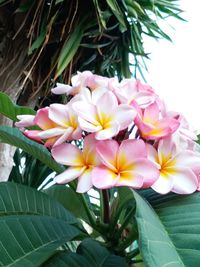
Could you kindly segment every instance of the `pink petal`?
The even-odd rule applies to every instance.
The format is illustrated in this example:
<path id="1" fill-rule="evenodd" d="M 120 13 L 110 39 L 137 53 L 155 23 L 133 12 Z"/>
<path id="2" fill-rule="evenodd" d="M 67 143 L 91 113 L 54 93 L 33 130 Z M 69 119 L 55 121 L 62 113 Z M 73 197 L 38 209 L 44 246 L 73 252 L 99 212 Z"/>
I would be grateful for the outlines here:
<path id="1" fill-rule="evenodd" d="M 96 104 L 99 117 L 101 117 L 101 113 L 106 114 L 111 114 L 114 109 L 118 106 L 117 98 L 116 97 L 112 92 L 108 91 L 109 92 L 104 93 L 98 100 Z"/>
<path id="2" fill-rule="evenodd" d="M 136 173 L 133 171 L 127 171 L 122 173 L 121 172 L 120 177 L 116 182 L 115 186 L 126 186 L 134 188 L 141 188 L 143 185 L 144 178 L 140 175 Z"/>
<path id="3" fill-rule="evenodd" d="M 168 160 L 166 159 L 170 159 L 173 155 L 174 157 L 176 152 L 176 147 L 174 143 L 171 138 L 165 138 L 167 139 L 160 140 L 158 146 L 158 154 L 159 162 L 162 163 L 162 162 Z"/>
<path id="4" fill-rule="evenodd" d="M 93 134 L 87 135 L 84 139 L 83 156 L 84 160 L 85 163 L 86 161 L 87 165 L 91 165 L 96 166 L 100 164 L 100 161 L 97 155 L 96 148 L 96 146 L 98 142 L 95 138 L 95 135 Z"/>
<path id="5" fill-rule="evenodd" d="M 17 115 L 17 119 L 20 121 L 16 122 L 15 121 L 15 126 L 19 128 L 27 127 L 35 125 L 35 121 L 34 123 L 35 116 L 33 115 Z"/>
<path id="6" fill-rule="evenodd" d="M 183 167 L 175 170 L 177 171 L 173 178 L 174 180 L 172 191 L 179 194 L 190 194 L 196 191 L 198 187 L 198 180 L 196 176 L 190 169 L 186 167 Z"/>
<path id="7" fill-rule="evenodd" d="M 62 173 L 56 176 L 54 179 L 56 183 L 63 184 L 68 183 L 80 176 L 84 171 L 85 169 L 85 167 L 70 167 Z"/>
<path id="8" fill-rule="evenodd" d="M 172 190 L 173 186 L 173 178 L 169 176 L 168 177 L 164 176 L 161 174 L 159 177 L 151 187 L 152 187 L 152 189 L 161 194 L 166 194 L 170 192 Z"/>
<path id="9" fill-rule="evenodd" d="M 87 121 L 86 120 L 81 118 L 80 116 L 78 119 L 78 121 L 80 126 L 82 130 L 92 133 L 95 132 L 97 132 L 102 129 L 102 126 L 98 125 L 96 125 Z"/>
<path id="10" fill-rule="evenodd" d="M 23 132 L 24 135 L 31 139 L 35 140 L 39 142 L 42 142 L 42 140 L 39 136 L 39 132 L 40 133 L 42 132 L 39 130 L 27 130 Z"/>
<path id="11" fill-rule="evenodd" d="M 68 94 L 66 95 L 70 94 L 71 90 L 72 90 L 72 86 L 67 85 L 59 83 L 55 84 L 57 85 L 55 88 L 51 89 L 51 91 L 52 93 L 60 95 L 61 94 Z"/>
<path id="12" fill-rule="evenodd" d="M 46 131 L 41 131 L 38 135 L 39 137 L 43 139 L 47 139 L 53 137 L 63 135 L 66 131 L 66 129 L 58 128 L 51 128 L 53 129 L 44 130 Z"/>
<path id="13" fill-rule="evenodd" d="M 177 167 L 187 167 L 191 169 L 196 172 L 200 172 L 200 155 L 192 151 L 187 151 L 189 150 L 179 153 L 176 157 L 176 163 Z"/>
<path id="14" fill-rule="evenodd" d="M 110 170 L 106 167 L 102 165 L 102 166 L 95 167 L 92 172 L 92 184 L 96 187 L 100 189 L 105 189 L 113 187 L 116 183 L 116 182 L 119 177 L 119 176 L 112 171 Z"/>
<path id="15" fill-rule="evenodd" d="M 82 129 L 79 127 L 78 127 L 72 132 L 71 137 L 72 139 L 76 140 L 81 139 L 82 135 Z"/>
<path id="16" fill-rule="evenodd" d="M 67 127 L 69 123 L 68 108 L 68 106 L 67 105 L 57 104 L 51 104 L 49 108 L 49 118 L 57 124 L 63 127 Z"/>
<path id="17" fill-rule="evenodd" d="M 82 154 L 80 150 L 75 146 L 71 144 L 61 144 L 61 145 L 54 147 L 51 151 L 53 158 L 58 162 L 64 165 L 73 166 L 81 166 L 85 165 L 83 163 Z"/>
<path id="18" fill-rule="evenodd" d="M 143 183 L 143 187 L 150 187 L 159 177 L 160 173 L 157 165 L 150 161 L 146 159 L 137 159 L 134 164 L 134 168 L 133 170 L 135 174 L 142 176 L 144 180 Z"/>
<path id="19" fill-rule="evenodd" d="M 116 162 L 119 145 L 118 145 L 117 141 L 113 140 L 107 140 L 103 141 L 100 141 L 97 143 L 96 150 L 100 159 L 103 164 L 109 168 L 114 171 L 116 170 Z"/>
<path id="20" fill-rule="evenodd" d="M 122 104 L 118 106 L 115 113 L 115 117 L 118 122 L 120 126 L 120 130 L 122 130 L 126 128 L 132 123 L 135 118 L 136 114 L 136 110 L 132 107 L 128 105 Z"/>
<path id="21" fill-rule="evenodd" d="M 158 155 L 157 151 L 152 145 L 148 144 L 146 144 L 147 153 L 148 157 L 148 159 L 155 163 L 157 163 L 157 159 Z"/>
<path id="22" fill-rule="evenodd" d="M 159 108 L 156 102 L 152 104 L 147 107 L 144 112 L 144 121 L 147 122 L 154 122 L 158 121 L 159 117 Z"/>
<path id="23" fill-rule="evenodd" d="M 92 124 L 97 124 L 97 119 L 96 121 L 97 113 L 96 108 L 93 104 L 87 103 L 83 101 L 78 101 L 72 104 L 73 109 L 77 112 L 78 116 L 83 119 Z"/>
<path id="24" fill-rule="evenodd" d="M 92 188 L 92 168 L 88 168 L 90 169 L 87 169 L 80 175 L 78 179 L 78 183 L 76 191 L 79 193 L 84 193 L 88 191 Z"/>
<path id="25" fill-rule="evenodd" d="M 138 158 L 143 158 L 147 157 L 147 153 L 146 148 L 144 141 L 140 140 L 135 140 L 130 139 L 122 141 L 122 142 L 119 148 L 117 160 L 117 163 L 120 168 L 127 168 L 128 166 L 133 164 L 137 159 Z"/>
<path id="26" fill-rule="evenodd" d="M 35 124 L 39 126 L 42 130 L 46 130 L 52 128 L 56 127 L 55 126 L 55 123 L 50 120 L 48 116 L 49 108 L 50 107 L 46 107 L 38 110 L 34 120 Z"/>
<path id="27" fill-rule="evenodd" d="M 73 131 L 73 130 L 70 126 L 66 131 L 65 129 L 65 133 L 59 137 L 55 143 L 54 142 L 54 146 L 57 146 L 67 141 L 68 140 L 69 142 L 69 138 L 71 141 L 71 138 L 70 138 Z"/>
<path id="28" fill-rule="evenodd" d="M 97 132 L 95 136 L 97 140 L 101 140 L 110 139 L 110 138 L 115 136 L 119 133 L 120 127 L 118 123 L 114 122 L 113 122 L 111 123 L 110 123 L 109 127 L 101 130 Z"/>

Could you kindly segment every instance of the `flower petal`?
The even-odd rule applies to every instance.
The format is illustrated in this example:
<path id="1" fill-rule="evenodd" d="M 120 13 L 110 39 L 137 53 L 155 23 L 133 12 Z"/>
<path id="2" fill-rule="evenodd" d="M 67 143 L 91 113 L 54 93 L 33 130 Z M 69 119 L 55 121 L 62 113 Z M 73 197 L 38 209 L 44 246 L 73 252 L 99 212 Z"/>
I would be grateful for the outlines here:
<path id="1" fill-rule="evenodd" d="M 78 179 L 78 183 L 76 191 L 79 193 L 84 193 L 88 191 L 92 188 L 92 168 L 88 168 L 90 169 L 87 169 L 80 175 Z"/>
<path id="2" fill-rule="evenodd" d="M 196 172 L 200 172 L 200 157 L 199 153 L 196 153 L 192 151 L 184 151 L 180 153 L 176 156 L 176 163 L 177 167 L 181 167 L 180 168 L 185 166 L 191 169 Z"/>
<path id="3" fill-rule="evenodd" d="M 151 123 L 158 121 L 159 117 L 159 108 L 156 102 L 154 102 L 154 103 L 148 106 L 144 111 L 144 120 L 147 124 L 148 122 Z"/>
<path id="4" fill-rule="evenodd" d="M 101 119 L 101 114 L 105 114 L 107 115 L 112 113 L 114 109 L 118 106 L 118 102 L 116 97 L 111 91 L 107 91 L 109 92 L 104 93 L 98 100 L 96 104 L 98 114 Z"/>
<path id="5" fill-rule="evenodd" d="M 70 138 L 73 131 L 73 130 L 70 126 L 69 128 L 65 130 L 64 134 L 59 137 L 59 139 L 57 136 L 57 140 L 54 144 L 54 146 L 57 146 L 67 141 L 68 139 L 68 141 L 72 139 Z"/>
<path id="6" fill-rule="evenodd" d="M 180 194 L 190 194 L 196 191 L 198 187 L 198 180 L 196 176 L 193 171 L 192 172 L 189 168 L 183 167 L 179 169 L 176 169 L 177 172 L 176 173 L 174 176 L 174 181 L 172 191 L 173 192 Z"/>
<path id="7" fill-rule="evenodd" d="M 63 135 L 66 131 L 66 129 L 59 128 L 57 127 L 58 128 L 47 129 L 49 130 L 41 131 L 38 135 L 39 137 L 43 139 L 47 139 L 53 137 Z"/>
<path id="8" fill-rule="evenodd" d="M 52 128 L 54 128 L 56 126 L 54 122 L 50 120 L 48 116 L 49 108 L 50 107 L 46 107 L 38 110 L 34 120 L 35 124 L 39 126 L 42 130 L 46 130 Z"/>
<path id="9" fill-rule="evenodd" d="M 172 190 L 173 186 L 173 181 L 172 177 L 166 177 L 166 175 L 164 175 L 160 174 L 159 178 L 156 181 L 151 187 L 152 189 L 161 194 L 166 194 L 170 192 Z"/>
<path id="10" fill-rule="evenodd" d="M 80 116 L 78 119 L 78 121 L 80 126 L 82 130 L 92 133 L 95 132 L 97 132 L 102 129 L 102 126 L 98 125 L 95 125 L 89 122 L 84 119 L 83 120 Z"/>
<path id="11" fill-rule="evenodd" d="M 68 94 L 66 95 L 70 94 L 71 90 L 72 92 L 73 87 L 65 84 L 59 83 L 57 83 L 55 88 L 51 89 L 51 91 L 52 93 L 60 95 L 61 94 Z"/>
<path id="12" fill-rule="evenodd" d="M 51 104 L 49 108 L 49 118 L 57 124 L 63 127 L 67 127 L 69 123 L 68 108 L 68 106 L 67 105 L 59 104 Z"/>
<path id="13" fill-rule="evenodd" d="M 92 104 L 82 101 L 77 101 L 72 104 L 72 106 L 73 108 L 80 118 L 84 119 L 85 120 L 90 123 L 97 125 L 98 123 L 96 119 L 97 115 L 96 107 Z"/>
<path id="14" fill-rule="evenodd" d="M 17 119 L 20 121 L 15 122 L 15 126 L 19 128 L 27 127 L 35 125 L 34 118 L 35 120 L 35 115 L 17 115 Z"/>
<path id="15" fill-rule="evenodd" d="M 119 145 L 118 145 L 117 141 L 113 140 L 107 140 L 103 141 L 100 141 L 97 143 L 96 150 L 100 159 L 103 164 L 109 168 L 114 171 L 116 171 L 116 162 Z"/>
<path id="16" fill-rule="evenodd" d="M 122 104 L 118 106 L 115 113 L 115 117 L 118 122 L 120 126 L 120 130 L 122 130 L 126 128 L 132 123 L 135 118 L 137 113 L 136 112 L 135 108 L 128 105 Z"/>
<path id="17" fill-rule="evenodd" d="M 85 165 L 83 163 L 82 154 L 80 150 L 75 146 L 71 144 L 62 144 L 53 148 L 51 151 L 53 158 L 58 162 L 64 165 L 73 166 L 81 166 Z"/>
<path id="18" fill-rule="evenodd" d="M 106 128 L 98 131 L 95 136 L 97 140 L 102 140 L 109 139 L 115 136 L 119 133 L 120 128 L 119 124 L 115 122 L 112 122 L 108 125 L 110 126 Z"/>
<path id="19" fill-rule="evenodd" d="M 92 182 L 94 186 L 100 189 L 105 189 L 113 187 L 116 183 L 116 180 L 120 177 L 114 173 L 114 172 L 110 170 L 106 167 L 102 165 L 101 166 L 95 167 L 92 172 Z"/>
<path id="20" fill-rule="evenodd" d="M 56 176 L 54 179 L 56 183 L 63 184 L 68 183 L 80 176 L 84 171 L 85 169 L 85 167 L 70 167 L 62 173 Z"/>
<path id="21" fill-rule="evenodd" d="M 134 188 L 141 188 L 143 185 L 144 177 L 136 173 L 134 172 L 136 171 L 127 171 L 122 173 L 121 172 L 120 177 L 116 182 L 115 186 L 128 186 Z"/>
<path id="22" fill-rule="evenodd" d="M 144 141 L 140 140 L 135 140 L 130 139 L 122 141 L 121 146 L 120 144 L 117 160 L 117 165 L 124 169 L 128 168 L 128 166 L 133 164 L 137 159 L 138 158 L 143 158 L 147 157 L 147 153 L 146 148 Z"/>

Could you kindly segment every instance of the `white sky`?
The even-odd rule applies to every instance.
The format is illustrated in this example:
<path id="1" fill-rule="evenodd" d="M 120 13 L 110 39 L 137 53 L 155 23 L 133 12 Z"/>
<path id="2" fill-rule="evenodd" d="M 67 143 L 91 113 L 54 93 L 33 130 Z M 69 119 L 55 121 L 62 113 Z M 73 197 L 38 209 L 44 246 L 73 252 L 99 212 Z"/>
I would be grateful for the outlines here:
<path id="1" fill-rule="evenodd" d="M 151 51 L 151 60 L 147 62 L 148 69 L 149 73 L 145 76 L 148 82 L 165 101 L 169 109 L 183 113 L 193 128 L 200 131 L 200 84 L 199 80 L 200 76 L 200 15 L 200 0 L 180 0 L 179 2 L 182 9 L 185 11 L 182 15 L 188 22 L 184 22 L 175 20 L 169 20 L 168 22 L 174 29 L 173 31 L 170 26 L 166 27 L 166 22 L 164 28 L 167 33 L 169 33 L 173 43 L 167 41 L 161 40 L 159 42 L 148 40 L 145 41 L 147 51 Z"/>

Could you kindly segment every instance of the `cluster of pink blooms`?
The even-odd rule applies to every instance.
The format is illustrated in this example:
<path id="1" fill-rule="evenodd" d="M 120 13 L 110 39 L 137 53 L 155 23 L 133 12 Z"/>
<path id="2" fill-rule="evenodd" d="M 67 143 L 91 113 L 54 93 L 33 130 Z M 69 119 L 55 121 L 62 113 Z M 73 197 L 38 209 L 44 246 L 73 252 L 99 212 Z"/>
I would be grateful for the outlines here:
<path id="1" fill-rule="evenodd" d="M 54 104 L 38 110 L 35 116 L 27 115 L 18 116 L 19 121 L 15 125 L 23 130 L 24 135 L 42 144 L 50 149 L 53 157 L 57 162 L 69 166 L 66 170 L 54 178 L 57 183 L 68 183 L 78 177 L 77 192 L 86 192 L 94 186 L 100 189 L 105 189 L 117 186 L 126 186 L 134 188 L 153 188 L 157 193 L 165 194 L 171 191 L 180 194 L 189 194 L 200 189 L 200 153 L 195 151 L 195 145 L 196 135 L 190 129 L 185 119 L 181 114 L 167 111 L 164 103 L 149 85 L 143 84 L 137 79 L 125 79 L 119 82 L 117 78 L 108 78 L 92 74 L 90 71 L 85 71 L 72 77 L 71 85 L 58 84 L 51 91 L 55 94 L 65 94 L 73 96 L 67 104 Z M 76 147 L 74 140 L 82 140 L 83 148 Z M 33 130 L 23 129 L 36 124 L 40 130 Z"/>

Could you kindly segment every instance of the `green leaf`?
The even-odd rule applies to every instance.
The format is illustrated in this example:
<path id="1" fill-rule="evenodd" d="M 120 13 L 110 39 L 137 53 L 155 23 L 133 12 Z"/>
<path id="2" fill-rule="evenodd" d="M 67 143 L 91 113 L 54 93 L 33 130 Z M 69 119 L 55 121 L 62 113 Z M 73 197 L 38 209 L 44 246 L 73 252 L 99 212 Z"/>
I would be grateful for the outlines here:
<path id="1" fill-rule="evenodd" d="M 167 232 L 176 250 L 179 254 L 184 266 L 191 267 L 196 267 L 200 260 L 200 201 L 200 193 L 193 193 L 195 194 L 185 196 L 173 194 L 164 195 L 164 196 L 158 194 L 151 190 L 149 190 L 144 194 L 152 206 L 155 210 Z"/>
<path id="2" fill-rule="evenodd" d="M 64 221 L 69 224 L 73 224 L 78 223 L 77 219 L 59 203 L 55 200 L 47 195 L 34 189 L 30 187 L 18 184 L 11 182 L 2 182 L 0 185 L 0 216 L 19 215 L 23 214 L 24 215 L 35 215 L 48 216 L 63 220 Z"/>
<path id="3" fill-rule="evenodd" d="M 42 265 L 42 267 L 93 267 L 84 257 L 76 253 L 65 251 L 67 252 L 60 252 L 58 253 Z"/>
<path id="4" fill-rule="evenodd" d="M 124 19 L 124 15 L 120 8 L 120 7 L 117 2 L 116 0 L 106 0 L 106 1 L 108 5 L 112 11 L 115 17 L 116 17 L 120 24 L 121 32 L 123 32 L 127 30 L 127 28 L 126 23 Z"/>
<path id="5" fill-rule="evenodd" d="M 13 103 L 9 96 L 4 93 L 0 92 L 0 113 L 14 121 L 17 121 L 17 117 L 15 116 L 25 114 L 35 115 L 36 113 L 33 109 L 26 107 L 19 106 Z"/>
<path id="6" fill-rule="evenodd" d="M 1 266 L 34 266 L 32 267 L 38 266 L 54 254 L 57 248 L 59 248 L 63 244 L 73 239 L 80 234 L 79 230 L 63 221 L 58 219 L 46 216 L 31 216 L 33 215 L 25 216 L 21 215 L 19 216 L 6 216 L 0 218 L 0 262 Z"/>
<path id="7" fill-rule="evenodd" d="M 78 197 L 80 196 L 80 194 L 75 192 L 69 187 L 68 187 L 61 185 L 55 185 L 43 191 L 46 193 L 51 196 L 63 205 L 66 209 L 70 211 L 78 218 L 80 218 L 89 223 L 88 217 L 83 204 L 82 202 L 82 198 Z"/>
<path id="8" fill-rule="evenodd" d="M 38 266 L 52 256 L 61 245 L 75 238 L 81 234 L 81 230 L 71 225 L 77 223 L 76 218 L 71 215 L 64 207 L 57 202 L 46 195 L 34 189 L 28 187 L 7 182 L 8 183 L 0 183 L 0 266 Z"/>
<path id="9" fill-rule="evenodd" d="M 200 242 L 197 238 L 200 229 L 200 201 L 198 204 L 189 201 L 188 205 L 184 205 L 184 201 L 185 197 L 182 197 L 183 202 L 177 205 L 177 201 L 164 201 L 165 197 L 161 196 L 156 198 L 160 199 L 159 205 L 161 205 L 161 210 L 154 210 L 137 192 L 133 192 L 136 202 L 136 215 L 135 215 L 138 226 L 139 238 L 139 248 L 146 267 L 172 266 L 181 267 L 186 266 L 191 267 L 195 267 L 194 262 L 199 262 L 200 258 L 200 251 L 199 253 Z M 191 228 L 192 223 L 188 224 L 188 218 L 192 218 L 195 222 Z M 166 207 L 163 213 L 162 206 Z M 186 259 L 182 256 L 184 255 L 189 257 Z M 190 261 L 194 255 L 195 260 Z M 200 195 L 198 193 L 198 201 Z M 196 214 L 198 213 L 198 220 Z M 197 212 L 197 206 L 199 211 Z"/>
<path id="10" fill-rule="evenodd" d="M 118 266 L 123 267 L 128 267 L 128 265 L 126 263 L 124 258 L 111 254 L 110 253 L 106 248 L 100 245 L 101 244 L 96 241 L 91 239 L 84 239 L 77 250 L 77 253 L 81 255 L 88 260 L 93 267 L 114 267 Z"/>
<path id="11" fill-rule="evenodd" d="M 59 56 L 58 60 L 56 76 L 57 78 L 63 72 L 70 62 L 76 53 L 80 45 L 83 35 L 85 27 L 84 24 L 85 20 L 82 20 L 73 30 L 69 37 L 64 44 Z"/>
<path id="12" fill-rule="evenodd" d="M 31 155 L 35 157 L 34 158 L 38 159 L 45 164 L 51 169 L 57 172 L 61 172 L 64 171 L 64 168 L 53 160 L 50 153 L 49 152 L 44 146 L 37 143 L 27 138 L 16 128 L 14 128 L 6 126 L 0 126 L 0 142 L 5 143 L 16 146 L 16 147 L 20 148 Z"/>

